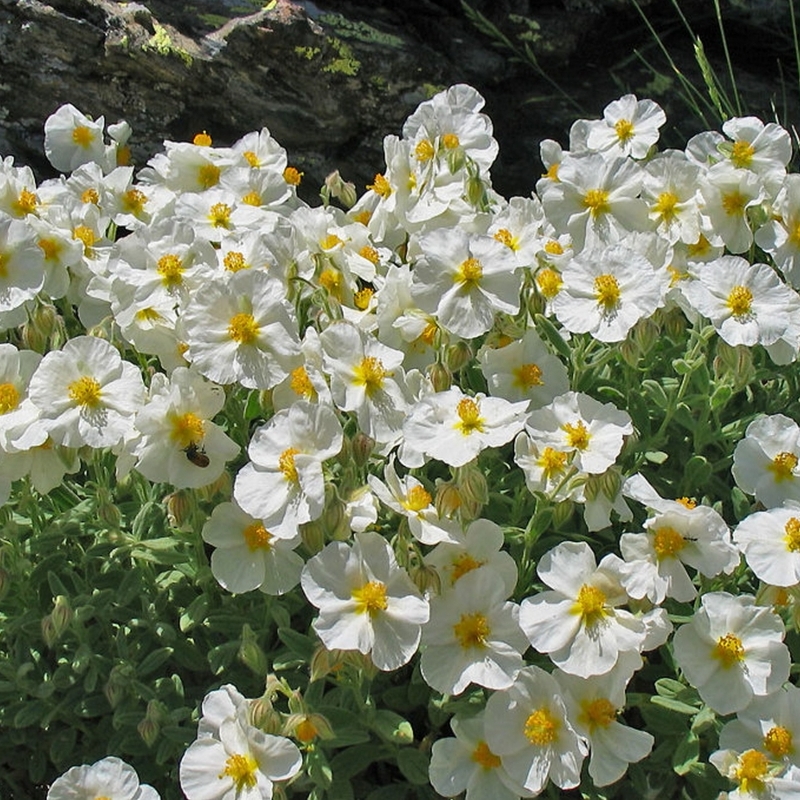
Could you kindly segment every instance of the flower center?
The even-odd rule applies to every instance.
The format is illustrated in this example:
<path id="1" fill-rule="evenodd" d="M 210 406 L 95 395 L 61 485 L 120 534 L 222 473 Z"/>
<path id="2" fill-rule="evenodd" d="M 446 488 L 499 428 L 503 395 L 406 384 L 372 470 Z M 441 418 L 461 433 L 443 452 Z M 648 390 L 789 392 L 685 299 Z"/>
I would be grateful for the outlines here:
<path id="1" fill-rule="evenodd" d="M 798 463 L 798 458 L 794 453 L 786 452 L 781 452 L 773 458 L 771 462 L 767 467 L 773 472 L 775 480 L 779 482 L 785 480 L 795 477 L 793 472 Z"/>
<path id="2" fill-rule="evenodd" d="M 800 221 L 792 226 L 789 235 L 788 239 L 795 248 L 800 248 Z"/>
<path id="3" fill-rule="evenodd" d="M 558 241 L 553 239 L 549 239 L 544 245 L 544 249 L 548 254 L 553 255 L 563 255 L 565 251 L 563 246 Z"/>
<path id="4" fill-rule="evenodd" d="M 493 238 L 505 246 L 514 251 L 519 250 L 520 245 L 518 239 L 515 238 L 509 230 L 502 228 L 495 233 Z"/>
<path id="5" fill-rule="evenodd" d="M 793 739 L 792 734 L 787 728 L 780 726 L 775 726 L 768 731 L 764 737 L 763 742 L 764 748 L 777 758 L 779 759 L 793 752 Z"/>
<path id="6" fill-rule="evenodd" d="M 39 240 L 37 244 L 43 252 L 46 261 L 51 261 L 56 260 L 63 249 L 62 243 L 55 239 L 51 238 L 44 238 Z"/>
<path id="7" fill-rule="evenodd" d="M 408 492 L 405 500 L 402 504 L 408 511 L 418 512 L 430 506 L 432 498 L 422 485 L 414 485 Z"/>
<path id="8" fill-rule="evenodd" d="M 665 221 L 670 222 L 676 217 L 675 208 L 679 201 L 678 196 L 671 192 L 667 191 L 659 194 L 654 209 Z"/>
<path id="9" fill-rule="evenodd" d="M 362 311 L 367 309 L 374 294 L 374 290 L 369 287 L 364 287 L 356 292 L 354 295 L 354 304 L 356 308 Z"/>
<path id="10" fill-rule="evenodd" d="M 37 196 L 32 192 L 26 189 L 22 189 L 17 200 L 12 204 L 14 209 L 18 214 L 23 215 L 35 213 L 36 208 L 39 202 Z"/>
<path id="11" fill-rule="evenodd" d="M 453 626 L 454 635 L 463 649 L 478 648 L 485 648 L 487 640 L 491 632 L 488 621 L 484 615 L 477 612 L 470 614 L 465 614 L 461 616 L 459 622 Z"/>
<path id="12" fill-rule="evenodd" d="M 684 537 L 672 527 L 667 526 L 656 529 L 654 537 L 653 544 L 654 549 L 659 560 L 674 556 L 683 549 L 686 544 Z"/>
<path id="13" fill-rule="evenodd" d="M 485 741 L 481 740 L 477 745 L 471 754 L 471 760 L 480 765 L 485 770 L 495 769 L 501 766 L 501 759 L 491 751 Z"/>
<path id="14" fill-rule="evenodd" d="M 610 207 L 608 202 L 609 198 L 609 193 L 601 189 L 589 189 L 583 197 L 582 201 L 584 208 L 589 209 L 591 216 L 597 218 L 599 215 L 610 212 Z"/>
<path id="15" fill-rule="evenodd" d="M 255 152 L 251 151 L 245 151 L 242 155 L 247 162 L 250 167 L 256 168 L 260 167 L 261 163 L 259 157 Z"/>
<path id="16" fill-rule="evenodd" d="M 368 356 L 363 358 L 361 362 L 353 370 L 355 384 L 364 386 L 368 396 L 372 396 L 376 392 L 382 389 L 385 378 L 388 374 L 379 358 Z"/>
<path id="17" fill-rule="evenodd" d="M 556 739 L 558 735 L 560 724 L 559 720 L 553 716 L 548 708 L 543 707 L 530 714 L 526 720 L 524 728 L 524 733 L 527 739 L 533 744 L 539 746 L 544 746 L 553 743 Z"/>
<path id="18" fill-rule="evenodd" d="M 319 276 L 319 283 L 327 290 L 329 294 L 337 299 L 341 300 L 342 294 L 342 277 L 341 273 L 333 269 L 326 269 Z"/>
<path id="19" fill-rule="evenodd" d="M 257 339 L 260 332 L 260 327 L 251 313 L 240 313 L 233 316 L 230 320 L 228 328 L 228 334 L 231 339 L 241 344 L 247 345 L 252 343 Z"/>
<path id="20" fill-rule="evenodd" d="M 255 759 L 249 754 L 233 754 L 226 760 L 224 770 L 218 775 L 218 779 L 229 777 L 233 780 L 237 796 L 246 788 L 253 788 L 257 782 L 256 773 L 258 765 Z"/>
<path id="21" fill-rule="evenodd" d="M 263 203 L 263 199 L 259 193 L 255 191 L 251 191 L 244 195 L 241 200 L 243 204 L 252 206 L 256 207 L 260 207 Z"/>
<path id="22" fill-rule="evenodd" d="M 476 431 L 483 433 L 484 428 L 484 420 L 480 415 L 480 411 L 478 403 L 470 398 L 464 398 L 459 401 L 456 409 L 459 420 L 455 426 L 458 429 L 465 435 L 469 435 Z"/>
<path id="23" fill-rule="evenodd" d="M 601 274 L 595 278 L 594 285 L 595 297 L 599 305 L 603 306 L 607 312 L 612 310 L 618 305 L 621 293 L 618 281 L 612 274 Z"/>
<path id="24" fill-rule="evenodd" d="M 249 267 L 242 253 L 238 251 L 229 251 L 223 258 L 223 265 L 226 270 L 234 273 L 240 271 Z"/>
<path id="25" fill-rule="evenodd" d="M 140 189 L 132 188 L 123 195 L 122 201 L 124 209 L 135 216 L 141 213 L 148 198 Z"/>
<path id="26" fill-rule="evenodd" d="M 545 385 L 542 379 L 542 371 L 538 365 L 532 362 L 526 363 L 513 370 L 514 379 L 514 385 L 519 388 L 527 390 L 537 386 Z"/>
<path id="27" fill-rule="evenodd" d="M 755 150 L 751 143 L 744 140 L 738 140 L 733 143 L 731 150 L 731 161 L 736 168 L 748 168 L 750 165 L 755 154 Z"/>
<path id="28" fill-rule="evenodd" d="M 739 758 L 738 764 L 735 770 L 735 779 L 739 782 L 741 795 L 759 795 L 764 788 L 763 778 L 768 774 L 769 765 L 767 756 L 759 751 L 752 749 L 743 753 Z"/>
<path id="29" fill-rule="evenodd" d="M 72 139 L 74 143 L 84 148 L 88 148 L 94 140 L 95 136 L 93 132 L 86 126 L 82 125 L 77 125 L 72 132 Z"/>
<path id="30" fill-rule="evenodd" d="M 175 416 L 171 422 L 171 438 L 178 443 L 180 447 L 184 449 L 193 444 L 196 445 L 202 441 L 205 435 L 204 426 L 204 420 L 190 411 L 184 414 Z"/>
<path id="31" fill-rule="evenodd" d="M 255 522 L 246 527 L 243 532 L 243 536 L 250 551 L 254 552 L 257 550 L 264 550 L 268 551 L 272 549 L 271 541 L 274 537 L 262 524 Z"/>
<path id="32" fill-rule="evenodd" d="M 483 275 L 483 269 L 479 260 L 471 257 L 462 262 L 459 266 L 454 277 L 455 283 L 467 284 L 470 289 L 479 282 Z"/>
<path id="33" fill-rule="evenodd" d="M 618 139 L 621 144 L 627 143 L 634 135 L 634 127 L 632 121 L 625 119 L 620 119 L 615 123 L 614 128 Z"/>
<path id="34" fill-rule="evenodd" d="M 542 469 L 547 479 L 549 479 L 555 474 L 563 472 L 568 456 L 566 452 L 556 450 L 548 446 L 544 450 L 538 460 L 537 463 Z"/>
<path id="35" fill-rule="evenodd" d="M 423 139 L 415 146 L 415 156 L 417 160 L 423 163 L 432 159 L 435 153 L 433 145 L 428 139 Z"/>
<path id="36" fill-rule="evenodd" d="M 294 732 L 297 739 L 305 744 L 313 741 L 318 736 L 319 732 L 313 721 L 310 718 L 306 717 L 297 724 Z"/>
<path id="37" fill-rule="evenodd" d="M 356 609 L 357 613 L 369 613 L 370 617 L 374 617 L 381 611 L 385 611 L 388 606 L 386 587 L 385 584 L 379 581 L 369 581 L 360 588 L 352 591 L 352 597 L 356 602 Z"/>
<path id="38" fill-rule="evenodd" d="M 750 314 L 753 299 L 753 295 L 750 289 L 742 285 L 737 285 L 732 288 L 725 303 L 730 309 L 733 315 L 738 317 Z"/>
<path id="39" fill-rule="evenodd" d="M 560 427 L 567 435 L 567 445 L 579 450 L 583 450 L 587 448 L 590 440 L 590 434 L 582 420 L 572 423 L 566 423 Z"/>
<path id="40" fill-rule="evenodd" d="M 97 205 L 99 204 L 99 194 L 96 189 L 90 187 L 84 191 L 81 195 L 81 201 L 85 204 L 89 204 L 89 203 Z"/>
<path id="41" fill-rule="evenodd" d="M 5 383 L 0 385 L 0 414 L 5 414 L 17 408 L 19 404 L 20 395 L 15 385 L 11 383 Z"/>
<path id="42" fill-rule="evenodd" d="M 459 147 L 460 143 L 459 137 L 453 133 L 447 133 L 442 136 L 441 142 L 445 149 L 449 150 L 453 150 Z"/>
<path id="43" fill-rule="evenodd" d="M 298 171 L 295 167 L 287 166 L 283 172 L 283 177 L 285 182 L 290 185 L 297 186 L 300 184 L 304 173 Z"/>
<path id="44" fill-rule="evenodd" d="M 723 667 L 728 669 L 744 659 L 745 651 L 741 639 L 734 634 L 728 633 L 719 638 L 712 654 L 716 658 L 721 662 Z"/>
<path id="45" fill-rule="evenodd" d="M 562 285 L 562 281 L 559 273 L 550 268 L 546 268 L 539 271 L 536 276 L 536 282 L 540 292 L 548 300 L 556 296 L 560 290 Z"/>
<path id="46" fill-rule="evenodd" d="M 452 577 L 453 584 L 464 575 L 482 566 L 486 562 L 477 560 L 468 553 L 463 553 L 453 560 L 452 564 L 453 568 Z"/>
<path id="47" fill-rule="evenodd" d="M 219 227 L 230 228 L 230 218 L 232 211 L 231 207 L 225 203 L 214 203 L 209 210 L 208 218 L 213 227 Z"/>
<path id="48" fill-rule="evenodd" d="M 742 215 L 748 199 L 738 190 L 734 191 L 723 195 L 721 199 L 722 206 L 727 215 L 731 216 L 738 215 Z"/>
<path id="49" fill-rule="evenodd" d="M 392 188 L 389 182 L 383 174 L 379 173 L 375 175 L 373 184 L 368 184 L 366 188 L 373 191 L 384 199 L 388 198 L 392 192 Z"/>
<path id="50" fill-rule="evenodd" d="M 283 451 L 279 456 L 278 465 L 279 469 L 288 481 L 297 483 L 299 479 L 297 469 L 295 463 L 295 455 L 301 452 L 296 448 L 290 447 Z"/>
<path id="51" fill-rule="evenodd" d="M 368 245 L 366 245 L 359 250 L 359 255 L 369 261 L 375 265 L 379 264 L 380 258 L 380 254 L 375 248 Z"/>
<path id="52" fill-rule="evenodd" d="M 606 598 L 605 594 L 598 588 L 585 583 L 580 589 L 576 601 L 571 610 L 573 614 L 579 614 L 587 627 L 592 627 L 605 617 L 608 613 L 605 608 Z"/>
<path id="53" fill-rule="evenodd" d="M 80 224 L 73 229 L 73 239 L 81 241 L 84 246 L 84 253 L 88 254 L 93 246 L 96 244 L 99 238 L 91 228 Z"/>
<path id="54" fill-rule="evenodd" d="M 793 552 L 800 551 L 800 520 L 796 517 L 791 517 L 787 522 L 785 526 L 785 535 L 784 540 L 788 551 Z"/>
<path id="55" fill-rule="evenodd" d="M 617 708 L 606 698 L 598 698 L 590 702 L 583 702 L 582 707 L 583 712 L 582 720 L 592 730 L 598 727 L 606 727 L 616 719 Z"/>
<path id="56" fill-rule="evenodd" d="M 219 167 L 214 164 L 207 163 L 199 167 L 198 172 L 198 182 L 204 189 L 208 189 L 218 184 L 221 172 Z"/>
<path id="57" fill-rule="evenodd" d="M 182 277 L 184 270 L 183 263 L 180 257 L 174 254 L 168 254 L 158 258 L 156 271 L 161 275 L 162 284 L 168 289 L 174 289 L 182 284 Z"/>
<path id="58" fill-rule="evenodd" d="M 320 240 L 320 247 L 324 250 L 330 250 L 336 247 L 343 245 L 344 241 L 340 237 L 335 234 L 330 233 Z"/>
<path id="59" fill-rule="evenodd" d="M 101 387 L 98 381 L 91 377 L 87 376 L 83 376 L 69 385 L 68 390 L 70 399 L 79 405 L 90 408 L 95 408 L 100 404 L 101 392 Z"/>
<path id="60" fill-rule="evenodd" d="M 161 314 L 155 309 L 151 307 L 146 307 L 137 311 L 135 315 L 136 322 L 140 322 L 151 323 L 161 319 Z"/>
<path id="61" fill-rule="evenodd" d="M 299 366 L 292 371 L 290 379 L 290 387 L 297 395 L 310 398 L 315 394 L 315 390 L 306 370 L 304 366 Z"/>
<path id="62" fill-rule="evenodd" d="M 212 144 L 212 139 L 210 135 L 209 136 L 205 130 L 193 136 L 193 144 L 197 146 L 206 147 L 210 147 Z"/>

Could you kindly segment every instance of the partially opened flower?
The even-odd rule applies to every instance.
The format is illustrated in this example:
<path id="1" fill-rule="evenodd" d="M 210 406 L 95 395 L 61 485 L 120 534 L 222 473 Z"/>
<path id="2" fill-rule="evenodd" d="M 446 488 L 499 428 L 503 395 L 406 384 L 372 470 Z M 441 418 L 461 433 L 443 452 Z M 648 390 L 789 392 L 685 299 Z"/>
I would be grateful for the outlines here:
<path id="1" fill-rule="evenodd" d="M 153 787 L 140 783 L 136 771 L 121 759 L 111 756 L 89 765 L 75 766 L 55 780 L 50 787 L 47 794 L 47 800 L 159 800 L 159 794 Z"/>
<path id="2" fill-rule="evenodd" d="M 83 164 L 90 162 L 103 163 L 105 158 L 105 146 L 103 138 L 104 117 L 93 121 L 71 104 L 64 104 L 46 120 L 44 128 L 45 136 L 44 146 L 47 157 L 54 168 L 62 172 L 70 172 Z"/>

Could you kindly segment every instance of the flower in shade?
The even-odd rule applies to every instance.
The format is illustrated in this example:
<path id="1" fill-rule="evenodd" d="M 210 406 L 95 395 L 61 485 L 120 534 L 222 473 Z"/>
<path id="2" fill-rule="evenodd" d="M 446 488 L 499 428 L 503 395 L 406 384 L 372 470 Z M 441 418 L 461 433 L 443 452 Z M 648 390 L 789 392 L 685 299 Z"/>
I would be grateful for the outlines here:
<path id="1" fill-rule="evenodd" d="M 47 800 L 159 800 L 159 794 L 153 787 L 140 783 L 136 771 L 128 764 L 116 757 L 108 757 L 89 765 L 74 766 L 52 783 L 47 794 Z"/>

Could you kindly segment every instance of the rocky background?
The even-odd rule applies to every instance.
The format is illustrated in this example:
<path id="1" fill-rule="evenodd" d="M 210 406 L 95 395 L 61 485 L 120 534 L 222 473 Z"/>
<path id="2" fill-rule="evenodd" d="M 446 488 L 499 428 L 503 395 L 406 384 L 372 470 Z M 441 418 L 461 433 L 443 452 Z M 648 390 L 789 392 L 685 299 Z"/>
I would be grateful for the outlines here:
<path id="1" fill-rule="evenodd" d="M 628 91 L 657 99 L 666 109 L 671 126 L 663 141 L 678 146 L 705 126 L 681 98 L 678 82 L 632 0 L 470 0 L 470 7 L 484 16 L 481 24 L 459 0 L 400 0 L 384 3 L 361 0 L 225 0 L 114 2 L 107 0 L 0 0 L 0 153 L 32 166 L 40 179 L 53 174 L 43 156 L 43 121 L 61 104 L 69 101 L 94 118 L 103 115 L 108 123 L 125 117 L 134 128 L 132 147 L 135 163 L 142 166 L 166 139 L 187 140 L 206 129 L 217 145 L 229 144 L 243 134 L 266 125 L 289 153 L 290 163 L 304 171 L 306 199 L 313 199 L 327 174 L 337 168 L 361 190 L 383 166 L 382 139 L 397 132 L 418 103 L 450 84 L 467 81 L 484 94 L 500 145 L 500 158 L 493 171 L 494 187 L 506 196 L 529 193 L 540 173 L 538 142 L 547 137 L 566 142 L 570 123 L 579 116 L 598 117 L 606 103 Z M 789 0 L 719 0 L 744 110 L 800 127 L 800 93 L 792 44 Z M 681 72 L 703 92 L 690 37 L 671 1 L 638 0 Z M 722 76 L 725 72 L 713 0 L 680 0 L 680 8 Z M 719 126 L 712 112 L 705 121 L 708 127 Z"/>

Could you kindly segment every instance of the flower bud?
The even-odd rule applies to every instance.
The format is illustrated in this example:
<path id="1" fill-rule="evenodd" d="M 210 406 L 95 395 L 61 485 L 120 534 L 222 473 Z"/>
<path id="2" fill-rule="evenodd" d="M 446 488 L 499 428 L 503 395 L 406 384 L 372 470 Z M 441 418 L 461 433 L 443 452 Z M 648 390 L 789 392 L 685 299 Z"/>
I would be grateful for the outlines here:
<path id="1" fill-rule="evenodd" d="M 432 566 L 423 564 L 410 568 L 409 575 L 416 586 L 424 594 L 440 595 L 441 591 L 441 578 L 437 570 Z"/>
<path id="2" fill-rule="evenodd" d="M 445 358 L 448 369 L 452 373 L 456 372 L 469 364 L 473 356 L 471 349 L 468 343 L 464 341 L 459 341 L 447 348 Z"/>
<path id="3" fill-rule="evenodd" d="M 428 367 L 428 376 L 436 392 L 448 391 L 452 384 L 452 375 L 445 365 L 439 362 L 436 362 Z"/>
<path id="4" fill-rule="evenodd" d="M 137 730 L 140 736 L 147 746 L 151 748 L 157 739 L 160 732 L 160 725 L 152 719 L 146 717 L 137 724 Z"/>
<path id="5" fill-rule="evenodd" d="M 273 735 L 277 735 L 283 727 L 283 720 L 280 712 L 275 709 L 272 703 L 267 696 L 263 696 L 252 701 L 250 705 L 250 720 L 253 725 L 264 732 Z"/>
<path id="6" fill-rule="evenodd" d="M 458 482 L 460 493 L 462 500 L 470 501 L 476 504 L 484 505 L 488 502 L 489 496 L 488 484 L 484 475 L 476 464 L 473 462 L 461 468 L 458 475 Z"/>
<path id="7" fill-rule="evenodd" d="M 58 335 L 63 326 L 63 322 L 53 304 L 37 304 L 31 312 L 28 320 L 21 327 L 21 338 L 26 348 L 42 353 L 49 349 L 58 349 L 58 347 L 48 346 L 51 336 Z"/>
<path id="8" fill-rule="evenodd" d="M 658 341 L 660 332 L 659 327 L 652 318 L 643 318 L 636 323 L 631 333 L 633 340 L 637 345 L 641 355 L 646 355 L 656 343 Z"/>
<path id="9" fill-rule="evenodd" d="M 105 695 L 112 709 L 116 707 L 127 693 L 132 685 L 135 678 L 135 672 L 133 668 L 130 664 L 122 663 L 114 666 L 110 672 L 108 680 L 103 689 Z"/>
<path id="10" fill-rule="evenodd" d="M 332 540 L 343 541 L 349 539 L 351 533 L 345 509 L 345 503 L 339 498 L 338 494 L 333 486 L 329 486 L 326 492 L 327 497 L 321 520 L 322 527 L 328 539 Z"/>
<path id="11" fill-rule="evenodd" d="M 345 182 L 337 169 L 326 177 L 324 185 L 320 193 L 324 202 L 328 204 L 331 198 L 338 199 L 347 210 L 353 207 L 358 199 L 355 185 L 351 182 Z"/>
<path id="12" fill-rule="evenodd" d="M 255 673 L 258 675 L 266 675 L 268 671 L 268 661 L 266 655 L 257 642 L 257 637 L 248 624 L 244 624 L 242 628 L 241 641 L 238 653 L 239 660 Z"/>
<path id="13" fill-rule="evenodd" d="M 434 504 L 440 518 L 452 518 L 462 506 L 462 498 L 458 488 L 454 483 L 443 481 L 437 484 Z"/>
<path id="14" fill-rule="evenodd" d="M 0 602 L 5 597 L 10 587 L 11 583 L 11 576 L 9 572 L 4 568 L 0 566 Z"/>
<path id="15" fill-rule="evenodd" d="M 558 528 L 565 524 L 572 516 L 574 508 L 574 502 L 568 499 L 557 503 L 553 507 L 553 527 Z"/>
<path id="16" fill-rule="evenodd" d="M 617 348 L 624 361 L 630 366 L 635 368 L 639 362 L 640 354 L 640 348 L 629 335 L 624 341 L 620 342 Z"/>
<path id="17" fill-rule="evenodd" d="M 225 469 L 214 481 L 201 487 L 197 491 L 201 500 L 210 501 L 216 497 L 222 495 L 230 498 L 232 486 L 230 473 Z"/>
<path id="18" fill-rule="evenodd" d="M 58 595 L 55 600 L 53 611 L 50 613 L 57 640 L 64 633 L 71 623 L 74 616 L 74 613 L 70 605 L 68 598 L 62 595 Z"/>
<path id="19" fill-rule="evenodd" d="M 192 516 L 192 512 L 195 505 L 193 499 L 188 491 L 181 489 L 167 495 L 164 499 L 166 507 L 169 524 L 173 527 L 180 530 L 189 522 Z"/>
<path id="20" fill-rule="evenodd" d="M 310 554 L 314 555 L 322 550 L 325 545 L 325 534 L 324 527 L 320 520 L 313 520 L 308 522 L 300 524 L 299 529 L 303 543 Z"/>
<path id="21" fill-rule="evenodd" d="M 340 670 L 345 662 L 345 655 L 344 651 L 334 650 L 328 650 L 323 646 L 319 646 L 312 656 L 309 664 L 310 680 L 313 682 L 322 679 Z"/>
<path id="22" fill-rule="evenodd" d="M 353 438 L 351 443 L 352 451 L 352 458 L 358 466 L 363 466 L 367 464 L 375 446 L 375 440 L 366 434 L 359 431 Z"/>
<path id="23" fill-rule="evenodd" d="M 665 315 L 664 323 L 667 334 L 675 341 L 679 341 L 684 337 L 687 325 L 687 321 L 685 316 L 681 310 L 676 308 L 669 313 Z"/>

